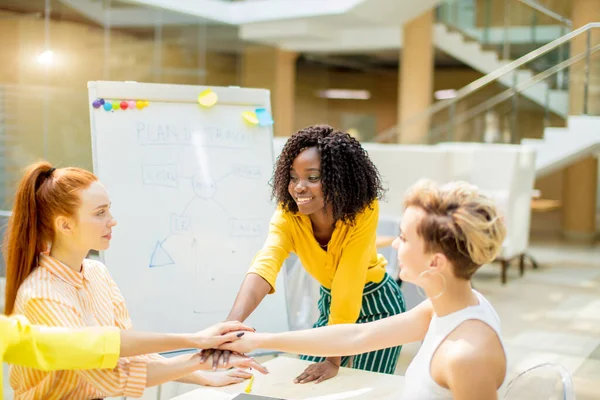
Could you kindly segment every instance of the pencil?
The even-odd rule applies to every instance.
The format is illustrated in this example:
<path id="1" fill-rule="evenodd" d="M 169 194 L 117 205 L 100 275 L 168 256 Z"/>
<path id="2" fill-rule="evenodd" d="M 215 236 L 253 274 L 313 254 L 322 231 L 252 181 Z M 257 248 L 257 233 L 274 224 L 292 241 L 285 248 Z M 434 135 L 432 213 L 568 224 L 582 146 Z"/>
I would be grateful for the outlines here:
<path id="1" fill-rule="evenodd" d="M 250 379 L 248 384 L 245 389 L 245 393 L 249 393 L 251 392 L 254 379 L 254 375 L 252 375 Z"/>

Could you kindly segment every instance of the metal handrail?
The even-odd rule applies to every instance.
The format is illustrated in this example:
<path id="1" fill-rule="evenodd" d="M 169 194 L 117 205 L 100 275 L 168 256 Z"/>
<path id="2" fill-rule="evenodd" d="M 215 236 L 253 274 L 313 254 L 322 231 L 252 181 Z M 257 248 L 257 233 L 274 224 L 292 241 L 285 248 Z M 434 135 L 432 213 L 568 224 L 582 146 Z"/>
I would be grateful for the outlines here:
<path id="1" fill-rule="evenodd" d="M 484 111 L 493 107 L 508 99 L 514 95 L 522 92 L 534 85 L 548 78 L 554 74 L 569 67 L 579 61 L 600 50 L 600 44 L 590 48 L 589 53 L 587 50 L 560 63 L 524 81 L 519 83 L 513 88 L 509 88 L 487 100 L 464 112 L 455 117 L 455 121 L 443 125 L 432 131 L 431 137 L 439 136 L 439 133 L 445 130 L 450 124 L 459 124 L 470 119 Z"/>
<path id="2" fill-rule="evenodd" d="M 396 134 L 414 123 L 428 117 L 437 112 L 445 109 L 455 104 L 469 95 L 505 75 L 512 72 L 533 60 L 545 54 L 570 41 L 574 38 L 595 28 L 600 28 L 600 22 L 589 23 L 553 41 L 548 43 L 518 59 L 463 87 L 456 92 L 456 97 L 448 100 L 438 102 L 434 104 L 426 110 L 414 116 L 399 126 L 397 125 L 376 136 L 374 140 L 390 138 L 390 134 Z"/>
<path id="3" fill-rule="evenodd" d="M 572 28 L 572 21 L 569 19 L 559 14 L 532 0 L 516 0 L 544 14 Z"/>

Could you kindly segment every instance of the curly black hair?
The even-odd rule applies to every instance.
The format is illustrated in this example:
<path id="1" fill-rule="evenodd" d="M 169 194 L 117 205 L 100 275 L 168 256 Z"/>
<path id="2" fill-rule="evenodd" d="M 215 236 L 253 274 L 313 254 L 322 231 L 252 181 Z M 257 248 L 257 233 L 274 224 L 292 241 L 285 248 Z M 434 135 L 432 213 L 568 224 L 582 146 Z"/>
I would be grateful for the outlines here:
<path id="1" fill-rule="evenodd" d="M 307 148 L 316 147 L 321 157 L 321 179 L 325 204 L 332 204 L 334 221 L 341 220 L 349 224 L 354 224 L 356 215 L 362 211 L 374 201 L 382 198 L 385 193 L 378 170 L 358 141 L 349 134 L 334 130 L 330 125 L 315 125 L 304 128 L 297 132 L 288 139 L 276 161 L 272 182 L 272 196 L 282 207 L 284 211 L 296 213 L 298 209 L 297 204 L 289 193 L 290 171 L 293 162 L 300 152 Z"/>

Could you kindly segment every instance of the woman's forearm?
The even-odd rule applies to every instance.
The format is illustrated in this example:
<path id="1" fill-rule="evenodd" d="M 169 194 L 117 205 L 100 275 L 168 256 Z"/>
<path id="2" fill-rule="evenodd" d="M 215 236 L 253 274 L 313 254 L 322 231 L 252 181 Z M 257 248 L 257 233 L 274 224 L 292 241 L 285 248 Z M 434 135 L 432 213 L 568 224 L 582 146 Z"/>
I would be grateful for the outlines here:
<path id="1" fill-rule="evenodd" d="M 167 382 L 180 379 L 191 374 L 205 365 L 207 370 L 213 365 L 207 362 L 205 363 L 200 363 L 199 353 L 195 353 L 193 354 L 187 354 L 169 358 L 165 358 L 158 360 L 153 360 L 148 363 L 147 370 L 147 376 L 146 387 L 152 387 Z"/>
<path id="2" fill-rule="evenodd" d="M 193 342 L 188 335 L 182 334 L 172 334 L 156 333 L 127 330 L 122 330 L 120 334 L 121 341 L 120 346 L 120 357 L 128 357 L 145 354 L 156 353 L 195 347 Z"/>
<path id="3" fill-rule="evenodd" d="M 340 324 L 307 330 L 278 333 L 255 334 L 256 338 L 252 338 L 253 343 L 252 348 L 263 348 L 299 354 L 327 357 L 361 354 L 377 350 L 423 340 L 428 329 L 432 314 L 430 302 L 420 305 L 408 312 L 376 321 L 362 324 Z"/>
<path id="4" fill-rule="evenodd" d="M 256 348 L 270 349 L 297 354 L 303 354 L 326 357 L 332 357 L 364 353 L 357 348 L 364 346 L 366 334 L 364 324 L 340 324 L 307 330 L 278 333 L 272 333 L 256 334 Z"/>
<path id="5" fill-rule="evenodd" d="M 237 321 L 244 322 L 247 317 L 255 310 L 265 297 L 271 290 L 271 285 L 263 278 L 257 274 L 251 273 L 246 276 L 243 282 L 236 298 L 233 306 L 226 320 L 229 321 Z"/>
<path id="6" fill-rule="evenodd" d="M 209 382 L 205 375 L 206 373 L 207 372 L 199 371 L 195 371 L 191 373 L 180 378 L 175 381 L 179 383 L 192 384 L 207 386 L 208 382 Z"/>

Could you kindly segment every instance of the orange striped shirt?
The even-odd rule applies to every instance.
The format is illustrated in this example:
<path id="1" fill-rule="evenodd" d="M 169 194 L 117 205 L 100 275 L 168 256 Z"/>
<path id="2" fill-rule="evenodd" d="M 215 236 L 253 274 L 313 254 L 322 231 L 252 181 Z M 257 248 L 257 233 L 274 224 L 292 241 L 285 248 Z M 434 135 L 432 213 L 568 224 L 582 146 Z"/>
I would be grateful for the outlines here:
<path id="1" fill-rule="evenodd" d="M 41 254 L 38 268 L 27 278 L 18 291 L 15 307 L 15 313 L 24 315 L 34 324 L 77 328 L 95 326 L 116 326 L 121 329 L 131 329 L 132 325 L 124 299 L 105 266 L 101 263 L 93 260 L 84 259 L 81 272 L 77 272 L 46 254 Z M 10 383 L 15 392 L 15 399 L 64 399 L 81 400 L 116 396 L 141 397 L 146 387 L 147 363 L 158 355 L 121 358 L 114 369 L 82 370 L 46 372 L 19 366 L 11 366 Z"/>

